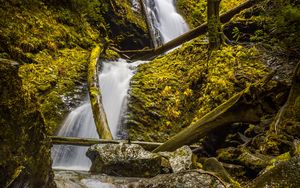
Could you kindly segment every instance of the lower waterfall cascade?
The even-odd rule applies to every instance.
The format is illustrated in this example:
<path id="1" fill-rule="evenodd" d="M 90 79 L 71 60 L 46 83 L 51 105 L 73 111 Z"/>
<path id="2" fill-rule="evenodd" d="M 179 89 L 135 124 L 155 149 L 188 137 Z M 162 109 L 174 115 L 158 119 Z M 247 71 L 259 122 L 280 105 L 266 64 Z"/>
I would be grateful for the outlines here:
<path id="1" fill-rule="evenodd" d="M 139 61 L 128 64 L 125 60 L 121 59 L 117 61 L 107 62 L 103 62 L 102 70 L 99 76 L 100 90 L 101 90 L 103 106 L 107 117 L 108 123 L 114 139 L 116 139 L 120 120 L 120 116 L 126 107 L 126 99 L 130 83 L 130 80 L 134 74 L 135 67 L 144 62 Z M 147 5 L 152 5 L 148 8 L 148 12 L 156 18 L 152 20 L 155 23 L 151 24 L 159 30 L 163 44 L 175 38 L 188 31 L 188 27 L 183 18 L 177 13 L 173 0 L 147 0 Z M 84 103 L 70 113 L 65 120 L 57 136 L 90 138 L 96 138 L 98 137 L 94 122 L 90 103 L 87 98 Z M 56 169 L 82 170 L 87 171 L 91 164 L 90 160 L 84 155 L 87 150 L 87 147 L 60 145 L 52 147 L 53 168 Z"/>

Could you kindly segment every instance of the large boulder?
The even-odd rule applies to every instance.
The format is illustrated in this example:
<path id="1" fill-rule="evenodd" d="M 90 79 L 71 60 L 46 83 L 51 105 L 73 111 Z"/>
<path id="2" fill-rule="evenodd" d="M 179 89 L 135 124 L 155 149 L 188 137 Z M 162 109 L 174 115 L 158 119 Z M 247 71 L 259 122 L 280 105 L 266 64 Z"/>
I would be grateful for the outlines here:
<path id="1" fill-rule="evenodd" d="M 195 188 L 210 188 L 212 187 L 217 188 L 221 188 L 226 187 L 215 177 L 208 173 L 201 173 L 201 171 L 197 171 L 196 170 L 192 171 L 183 171 L 176 173 L 159 175 L 153 178 L 149 179 L 143 179 L 137 182 L 128 184 L 128 187 L 141 188 Z"/>
<path id="2" fill-rule="evenodd" d="M 92 165 L 90 169 L 91 173 L 104 173 L 109 175 L 129 177 L 151 177 L 155 176 L 159 174 L 161 169 L 161 156 L 147 151 L 143 149 L 140 145 L 132 144 L 100 144 L 91 146 L 88 150 L 86 154 L 92 161 Z"/>
<path id="3" fill-rule="evenodd" d="M 51 165 L 50 148 L 50 141 L 47 135 L 46 127 L 42 115 L 39 111 L 39 104 L 35 97 L 23 87 L 21 78 L 19 75 L 19 63 L 9 60 L 0 58 L 0 125 L 0 187 L 46 187 L 54 187 L 53 176 Z"/>
<path id="4" fill-rule="evenodd" d="M 299 155 L 294 157 L 290 160 L 289 161 L 280 163 L 276 166 L 257 178 L 250 184 L 246 187 L 251 188 L 257 188 L 272 187 L 276 188 L 283 187 L 295 188 L 300 187 L 300 157 Z"/>

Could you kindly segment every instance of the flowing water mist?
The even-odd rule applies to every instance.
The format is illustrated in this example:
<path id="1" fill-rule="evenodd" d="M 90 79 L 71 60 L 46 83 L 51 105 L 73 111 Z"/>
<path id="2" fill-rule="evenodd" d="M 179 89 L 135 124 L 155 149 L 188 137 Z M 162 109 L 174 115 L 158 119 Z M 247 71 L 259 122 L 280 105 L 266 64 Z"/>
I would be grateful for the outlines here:
<path id="1" fill-rule="evenodd" d="M 117 139 L 118 128 L 120 125 L 120 117 L 126 108 L 126 99 L 129 87 L 130 80 L 134 74 L 135 67 L 143 62 L 137 62 L 128 64 L 125 60 L 121 59 L 119 61 L 107 62 L 103 62 L 101 74 L 99 76 L 100 89 L 102 96 L 102 100 L 110 129 L 114 138 Z M 159 32 L 161 43 L 165 43 L 188 31 L 188 27 L 184 20 L 176 11 L 174 3 L 174 0 L 146 0 L 147 9 L 152 21 L 152 30 L 155 30 Z M 57 136 L 71 137 L 94 138 L 98 138 L 97 132 L 95 126 L 89 99 L 86 99 L 84 103 L 70 113 L 64 122 Z M 79 170 L 89 170 L 91 163 L 89 159 L 85 155 L 88 147 L 83 147 L 63 145 L 57 145 L 52 148 L 53 168 Z"/>

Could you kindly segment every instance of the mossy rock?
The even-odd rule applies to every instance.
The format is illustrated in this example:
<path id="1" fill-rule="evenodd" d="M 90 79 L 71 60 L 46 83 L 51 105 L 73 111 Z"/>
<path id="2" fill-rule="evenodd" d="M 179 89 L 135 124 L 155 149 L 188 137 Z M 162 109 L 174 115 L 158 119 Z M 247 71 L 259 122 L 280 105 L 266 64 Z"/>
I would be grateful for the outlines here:
<path id="1" fill-rule="evenodd" d="M 198 38 L 193 41 L 187 43 L 167 54 L 157 58 L 150 62 L 139 66 L 137 72 L 132 79 L 128 109 L 127 125 L 129 128 L 129 135 L 132 140 L 165 141 L 170 137 L 192 123 L 196 121 L 240 91 L 244 89 L 249 84 L 261 79 L 268 71 L 268 69 L 259 57 L 259 51 L 254 46 L 250 47 L 236 46 L 225 46 L 220 50 L 212 53 L 208 62 L 207 43 L 202 41 L 202 38 Z"/>
<path id="2" fill-rule="evenodd" d="M 33 96 L 29 97 L 26 89 L 22 85 L 22 79 L 18 76 L 19 70 L 19 63 L 5 59 L 0 59 L 0 71 L 2 72 L 0 76 L 0 94 L 1 98 L 0 107 L 0 136 L 1 140 L 0 147 L 0 186 L 5 187 L 10 184 L 12 186 L 17 185 L 21 187 L 27 184 L 32 187 L 54 187 L 53 180 L 53 176 L 51 166 L 50 147 L 50 141 L 47 137 L 46 127 L 41 114 L 39 108 L 36 98 Z"/>
<path id="3" fill-rule="evenodd" d="M 300 156 L 296 156 L 286 162 L 280 163 L 270 170 L 257 178 L 246 187 L 250 188 L 275 187 L 288 187 L 295 188 L 300 186 Z"/>

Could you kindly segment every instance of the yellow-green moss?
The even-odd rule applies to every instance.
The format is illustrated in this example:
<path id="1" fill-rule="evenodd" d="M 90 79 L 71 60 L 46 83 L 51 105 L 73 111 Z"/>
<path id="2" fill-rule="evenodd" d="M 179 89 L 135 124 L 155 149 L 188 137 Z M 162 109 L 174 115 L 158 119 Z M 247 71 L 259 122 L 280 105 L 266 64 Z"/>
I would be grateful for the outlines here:
<path id="1" fill-rule="evenodd" d="M 143 14 L 138 13 L 134 11 L 133 12 L 132 6 L 130 2 L 131 1 L 125 0 L 127 1 L 121 0 L 117 1 L 115 1 L 115 2 L 117 6 L 117 10 L 116 10 L 118 15 L 120 15 L 125 16 L 128 21 L 133 23 L 137 25 L 142 29 L 143 29 L 146 34 L 148 32 L 147 29 L 146 23 L 142 15 Z"/>
<path id="2" fill-rule="evenodd" d="M 36 64 L 25 64 L 21 66 L 19 74 L 23 81 L 23 86 L 26 91 L 27 96 L 29 97 L 33 96 L 39 99 L 41 107 L 41 111 L 45 119 L 49 133 L 53 133 L 59 124 L 66 110 L 62 98 L 72 94 L 78 82 L 82 82 L 87 76 L 86 72 L 88 63 L 89 51 L 79 48 L 75 48 L 73 49 L 66 49 L 60 50 L 53 54 L 45 50 L 33 56 L 33 59 L 40 63 Z"/>
<path id="3" fill-rule="evenodd" d="M 130 128 L 130 137 L 141 140 L 164 141 L 172 135 L 207 113 L 224 102 L 236 93 L 242 90 L 250 83 L 252 83 L 261 78 L 267 73 L 267 69 L 263 62 L 259 59 L 259 51 L 254 47 L 232 46 L 225 46 L 220 50 L 212 53 L 208 62 L 207 44 L 200 39 L 190 42 L 162 57 L 157 58 L 149 63 L 140 66 L 137 73 L 133 78 L 131 88 L 131 97 L 129 105 L 129 119 L 128 124 Z"/>
<path id="4" fill-rule="evenodd" d="M 193 28 L 198 26 L 206 22 L 207 18 L 207 1 L 199 0 L 178 0 L 177 3 L 177 8 L 179 11 L 183 16 L 189 25 Z M 220 6 L 220 12 L 221 14 L 231 9 L 245 1 L 246 0 L 222 0 Z"/>

